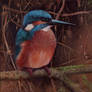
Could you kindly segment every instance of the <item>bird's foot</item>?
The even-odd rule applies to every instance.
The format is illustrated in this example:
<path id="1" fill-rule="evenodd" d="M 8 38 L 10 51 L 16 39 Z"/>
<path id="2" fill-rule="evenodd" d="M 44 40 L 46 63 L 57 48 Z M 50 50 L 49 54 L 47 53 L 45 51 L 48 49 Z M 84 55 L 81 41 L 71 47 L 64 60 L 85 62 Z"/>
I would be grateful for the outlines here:
<path id="1" fill-rule="evenodd" d="M 48 73 L 49 77 L 51 76 L 51 72 L 48 67 L 44 67 L 44 70 Z"/>
<path id="2" fill-rule="evenodd" d="M 28 72 L 32 77 L 33 70 L 32 72 L 32 68 L 28 68 L 27 67 L 23 68 L 23 72 L 24 71 Z"/>

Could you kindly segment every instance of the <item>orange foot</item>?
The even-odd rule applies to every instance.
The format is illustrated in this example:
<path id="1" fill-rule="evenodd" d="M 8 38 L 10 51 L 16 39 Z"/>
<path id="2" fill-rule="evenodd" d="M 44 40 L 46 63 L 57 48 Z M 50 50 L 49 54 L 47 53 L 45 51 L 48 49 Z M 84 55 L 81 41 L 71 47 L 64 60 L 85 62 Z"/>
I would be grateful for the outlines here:
<path id="1" fill-rule="evenodd" d="M 22 70 L 27 72 L 32 76 L 33 71 L 32 68 L 30 68 L 24 67 Z"/>
<path id="2" fill-rule="evenodd" d="M 50 77 L 51 73 L 51 72 L 48 67 L 44 67 L 44 69 L 48 74 Z"/>

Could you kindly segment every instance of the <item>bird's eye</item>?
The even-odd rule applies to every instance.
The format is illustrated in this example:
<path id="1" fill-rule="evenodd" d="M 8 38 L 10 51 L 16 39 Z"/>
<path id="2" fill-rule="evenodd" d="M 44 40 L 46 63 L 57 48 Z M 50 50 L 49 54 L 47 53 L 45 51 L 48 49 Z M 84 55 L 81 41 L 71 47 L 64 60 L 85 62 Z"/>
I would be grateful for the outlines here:
<path id="1" fill-rule="evenodd" d="M 43 21 L 45 21 L 45 18 L 41 17 L 39 18 Z"/>
<path id="2" fill-rule="evenodd" d="M 44 19 L 48 22 L 52 20 L 49 18 Z"/>
<path id="3" fill-rule="evenodd" d="M 46 21 L 47 22 L 51 20 L 50 18 L 46 18 L 42 17 L 40 18 L 42 21 Z"/>
<path id="4" fill-rule="evenodd" d="M 27 31 L 31 31 L 34 27 L 34 25 L 33 24 L 30 24 L 26 25 L 27 26 L 23 29 Z"/>

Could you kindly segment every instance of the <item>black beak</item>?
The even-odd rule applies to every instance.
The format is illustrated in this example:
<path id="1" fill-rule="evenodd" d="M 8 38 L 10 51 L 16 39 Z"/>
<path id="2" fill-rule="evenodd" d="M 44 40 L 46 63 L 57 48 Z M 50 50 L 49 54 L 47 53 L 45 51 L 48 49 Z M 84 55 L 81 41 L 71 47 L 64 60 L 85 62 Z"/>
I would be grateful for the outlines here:
<path id="1" fill-rule="evenodd" d="M 49 22 L 50 25 L 62 24 L 71 25 L 75 25 L 75 24 L 67 22 L 57 20 L 53 19 L 50 21 Z"/>

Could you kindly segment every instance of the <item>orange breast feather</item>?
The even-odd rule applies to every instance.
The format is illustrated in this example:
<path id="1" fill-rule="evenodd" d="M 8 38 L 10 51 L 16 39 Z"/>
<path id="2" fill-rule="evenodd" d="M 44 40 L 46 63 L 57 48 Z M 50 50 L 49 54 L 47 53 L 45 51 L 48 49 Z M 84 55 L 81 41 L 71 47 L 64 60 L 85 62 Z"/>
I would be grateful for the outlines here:
<path id="1" fill-rule="evenodd" d="M 36 32 L 32 40 L 30 41 L 31 40 L 26 41 L 23 43 L 21 45 L 22 48 L 16 60 L 16 65 L 17 63 L 18 68 L 20 68 L 20 69 L 24 67 L 36 68 L 40 68 L 46 65 L 48 65 L 54 53 L 56 45 L 56 40 L 54 35 L 52 31 L 49 31 L 52 33 L 46 32 L 46 33 L 42 31 L 38 31 L 37 34 Z"/>

